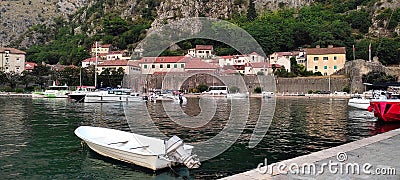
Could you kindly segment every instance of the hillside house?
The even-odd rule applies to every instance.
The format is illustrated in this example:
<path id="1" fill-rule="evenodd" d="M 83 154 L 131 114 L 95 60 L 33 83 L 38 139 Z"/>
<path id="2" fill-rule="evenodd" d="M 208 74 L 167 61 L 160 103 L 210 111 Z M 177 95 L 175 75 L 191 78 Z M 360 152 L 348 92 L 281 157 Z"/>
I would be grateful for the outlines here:
<path id="1" fill-rule="evenodd" d="M 0 50 L 0 70 L 6 72 L 15 72 L 19 74 L 23 72 L 25 69 L 25 52 L 14 48 L 9 48 L 1 47 Z"/>
<path id="2" fill-rule="evenodd" d="M 346 60 L 346 51 L 345 47 L 338 47 L 328 46 L 328 48 L 321 48 L 318 46 L 315 48 L 306 48 L 305 51 L 307 58 L 306 67 L 308 71 L 319 72 L 326 76 L 331 75 L 344 67 Z"/>

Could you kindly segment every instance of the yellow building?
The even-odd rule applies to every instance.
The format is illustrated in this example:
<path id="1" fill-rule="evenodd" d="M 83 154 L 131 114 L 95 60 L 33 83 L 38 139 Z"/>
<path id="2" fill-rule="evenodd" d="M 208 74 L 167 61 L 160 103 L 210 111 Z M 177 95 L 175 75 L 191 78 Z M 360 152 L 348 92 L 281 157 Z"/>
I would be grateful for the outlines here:
<path id="1" fill-rule="evenodd" d="M 344 67 L 346 60 L 346 51 L 345 47 L 336 47 L 330 46 L 327 48 L 319 48 L 317 45 L 317 48 L 307 48 L 305 49 L 307 62 L 306 63 L 306 67 L 308 71 L 319 72 L 321 72 L 324 76 L 331 75 Z"/>

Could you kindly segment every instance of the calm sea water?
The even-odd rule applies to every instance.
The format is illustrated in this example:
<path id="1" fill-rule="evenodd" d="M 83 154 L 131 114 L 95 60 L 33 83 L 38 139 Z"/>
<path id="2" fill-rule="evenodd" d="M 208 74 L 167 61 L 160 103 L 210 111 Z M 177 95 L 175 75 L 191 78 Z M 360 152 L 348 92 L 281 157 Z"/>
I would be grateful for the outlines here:
<path id="1" fill-rule="evenodd" d="M 64 99 L 48 99 L 0 98 L 0 178 L 5 179 L 198 179 L 213 179 L 223 177 L 256 168 L 259 163 L 263 163 L 265 157 L 271 163 L 295 157 L 328 148 L 336 146 L 397 128 L 400 125 L 382 125 L 376 122 L 372 114 L 368 112 L 347 107 L 347 100 L 322 98 L 318 99 L 277 99 L 275 113 L 267 133 L 256 147 L 250 148 L 248 144 L 255 127 L 261 127 L 261 131 L 267 130 L 268 121 L 261 121 L 258 125 L 261 104 L 270 103 L 262 99 L 251 98 L 249 102 L 237 103 L 222 99 L 212 101 L 216 109 L 201 106 L 203 99 L 189 98 L 188 104 L 181 107 L 175 104 L 159 103 L 127 103 L 96 104 L 74 103 Z M 82 125 L 97 126 L 111 128 L 159 137 L 163 134 L 167 136 L 177 135 L 185 141 L 196 146 L 218 135 L 227 126 L 232 123 L 237 125 L 219 140 L 226 141 L 238 134 L 238 139 L 227 150 L 215 157 L 203 162 L 199 169 L 191 170 L 181 167 L 155 172 L 100 156 L 81 144 L 81 140 L 74 135 L 73 130 Z M 199 148 L 197 152 L 203 158 L 223 145 L 217 143 Z M 202 125 L 196 128 L 189 128 L 174 121 L 179 118 L 186 119 L 189 124 Z M 248 113 L 242 113 L 244 105 L 250 107 Z M 210 117 L 210 121 L 202 122 L 201 116 Z M 237 121 L 229 121 L 234 112 Z M 243 124 L 243 133 L 236 134 L 241 131 L 240 124 Z M 186 114 L 180 115 L 181 110 Z"/>

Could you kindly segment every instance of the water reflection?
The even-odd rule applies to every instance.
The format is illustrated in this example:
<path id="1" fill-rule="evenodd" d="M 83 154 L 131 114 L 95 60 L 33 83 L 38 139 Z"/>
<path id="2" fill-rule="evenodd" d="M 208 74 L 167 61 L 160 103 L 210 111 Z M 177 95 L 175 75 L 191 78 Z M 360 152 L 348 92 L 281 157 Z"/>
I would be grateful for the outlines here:
<path id="1" fill-rule="evenodd" d="M 123 177 L 137 179 L 182 178 L 186 177 L 203 179 L 210 178 L 218 178 L 252 169 L 267 158 L 270 163 L 295 157 L 335 146 L 394 129 L 400 128 L 400 124 L 379 124 L 371 113 L 347 107 L 347 101 L 339 101 L 327 98 L 317 99 L 277 99 L 274 117 L 272 121 L 263 118 L 273 114 L 263 114 L 259 121 L 259 114 L 267 108 L 271 108 L 270 104 L 260 108 L 262 104 L 274 102 L 263 99 L 253 98 L 246 102 L 237 103 L 223 99 L 215 100 L 216 108 L 212 110 L 214 115 L 204 126 L 193 128 L 177 123 L 173 118 L 178 118 L 180 114 L 175 114 L 171 120 L 165 109 L 166 105 L 173 112 L 185 112 L 185 118 L 199 116 L 206 108 L 201 109 L 200 99 L 189 99 L 187 105 L 181 106 L 170 104 L 135 102 L 127 103 L 96 103 L 92 104 L 82 103 L 72 103 L 66 100 L 34 99 L 0 99 L 0 123 L 1 127 L 0 152 L 0 177 L 26 179 L 69 179 L 73 178 L 110 179 Z M 208 141 L 220 133 L 231 120 L 232 111 L 239 112 L 232 123 L 234 128 L 228 131 L 219 141 L 229 141 L 239 136 L 232 146 L 221 154 L 211 159 L 204 161 L 200 169 L 190 170 L 184 167 L 177 167 L 172 170 L 167 169 L 157 173 L 145 171 L 141 168 L 109 159 L 80 147 L 80 140 L 73 133 L 74 129 L 82 125 L 98 126 L 128 131 L 150 136 L 162 137 L 177 135 L 187 142 L 197 144 Z M 265 130 L 269 130 L 256 147 L 250 149 L 249 142 L 256 141 L 252 138 L 254 132 L 259 138 Z M 219 147 L 217 143 L 213 145 L 199 147 L 198 153 L 202 153 L 205 158 L 207 153 Z M 242 114 L 241 104 L 250 107 L 248 113 Z"/>

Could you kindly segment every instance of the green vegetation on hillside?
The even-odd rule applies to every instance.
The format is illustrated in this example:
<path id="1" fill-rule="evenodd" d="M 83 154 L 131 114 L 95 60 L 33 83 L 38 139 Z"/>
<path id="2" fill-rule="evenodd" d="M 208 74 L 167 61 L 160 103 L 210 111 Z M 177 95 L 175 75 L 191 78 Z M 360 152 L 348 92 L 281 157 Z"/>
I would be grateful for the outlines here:
<path id="1" fill-rule="evenodd" d="M 243 28 L 258 41 L 267 55 L 279 51 L 292 51 L 300 48 L 320 46 L 325 47 L 330 45 L 347 47 L 347 60 L 353 60 L 352 45 L 356 46 L 356 59 L 368 59 L 368 45 L 372 44 L 372 56 L 378 56 L 380 61 L 385 65 L 400 64 L 400 38 L 396 36 L 388 38 L 378 37 L 372 38 L 368 32 L 372 22 L 372 7 L 376 0 L 348 0 L 344 1 L 338 0 L 316 1 L 315 5 L 303 7 L 299 9 L 288 9 L 284 8 L 277 11 L 266 11 L 257 15 L 254 10 L 252 4 L 253 0 L 250 0 L 250 5 L 247 13 L 235 13 L 229 21 Z M 55 19 L 55 28 L 50 28 L 43 26 L 34 26 L 32 31 L 40 32 L 44 35 L 43 44 L 30 47 L 27 51 L 27 61 L 44 62 L 52 64 L 58 63 L 79 65 L 81 61 L 89 56 L 89 50 L 94 41 L 99 41 L 112 44 L 115 48 L 120 50 L 127 49 L 132 50 L 140 40 L 144 38 L 156 14 L 156 9 L 160 4 L 160 0 L 147 0 L 139 3 L 146 3 L 149 7 L 145 9 L 132 9 L 141 12 L 142 16 L 128 19 L 122 18 L 118 11 L 103 11 L 114 4 L 114 0 L 99 0 L 89 8 L 77 12 L 75 16 L 70 17 L 76 20 L 64 21 L 60 18 Z M 182 55 L 185 50 L 193 47 L 198 44 L 213 44 L 217 55 L 228 55 L 237 53 L 237 51 L 223 43 L 211 40 L 197 39 L 191 39 L 177 44 L 184 50 L 166 51 L 161 55 Z M 379 20 L 380 27 L 386 27 L 384 21 L 388 21 L 386 28 L 392 30 L 400 23 L 400 9 L 383 9 L 381 14 L 375 18 Z M 86 19 L 78 19 L 84 14 Z M 75 29 L 80 26 L 80 31 Z M 363 6 L 367 8 L 356 8 Z"/>

